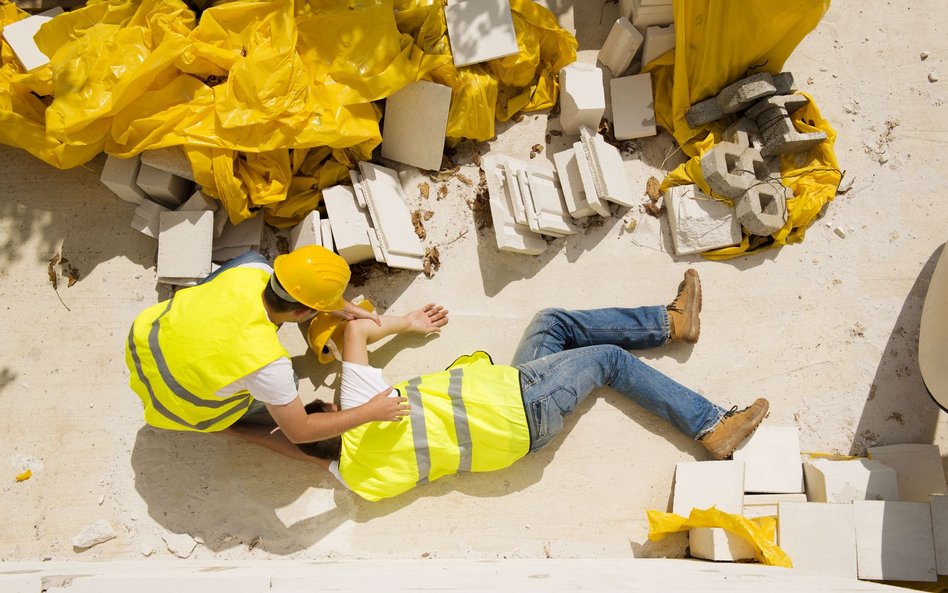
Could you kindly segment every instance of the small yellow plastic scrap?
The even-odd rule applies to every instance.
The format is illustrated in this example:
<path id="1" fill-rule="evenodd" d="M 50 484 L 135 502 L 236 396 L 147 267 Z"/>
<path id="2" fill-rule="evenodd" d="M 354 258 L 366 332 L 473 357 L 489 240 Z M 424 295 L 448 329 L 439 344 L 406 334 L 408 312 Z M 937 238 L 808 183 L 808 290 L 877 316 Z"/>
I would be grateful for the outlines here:
<path id="1" fill-rule="evenodd" d="M 18 482 L 22 482 L 28 480 L 32 475 L 32 470 L 28 469 L 15 477 L 17 483 Z"/>

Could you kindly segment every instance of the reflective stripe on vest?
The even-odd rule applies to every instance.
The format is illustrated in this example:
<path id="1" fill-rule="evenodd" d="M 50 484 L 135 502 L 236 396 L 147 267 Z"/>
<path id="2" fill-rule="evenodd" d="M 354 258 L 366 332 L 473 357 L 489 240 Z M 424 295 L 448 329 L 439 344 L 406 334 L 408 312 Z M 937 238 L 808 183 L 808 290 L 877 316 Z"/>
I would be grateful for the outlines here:
<path id="1" fill-rule="evenodd" d="M 408 399 L 410 415 L 401 422 L 376 422 L 363 425 L 344 434 L 340 467 L 341 477 L 351 489 L 369 501 L 396 495 L 413 487 L 462 471 L 490 471 L 506 467 L 529 451 L 529 434 L 520 390 L 519 373 L 516 368 L 493 365 L 486 354 L 478 353 L 446 371 L 417 377 L 394 387 Z"/>
<path id="2" fill-rule="evenodd" d="M 143 401 L 146 423 L 169 430 L 214 431 L 228 427 L 247 411 L 253 399 L 246 390 L 223 398 L 216 395 L 223 388 L 283 356 L 289 357 L 276 335 L 276 326 L 269 321 L 262 303 L 262 293 L 270 274 L 266 270 L 239 267 L 227 271 L 205 284 L 181 290 L 170 300 L 148 308 L 137 317 L 127 338 L 126 362 L 130 370 L 130 385 Z"/>

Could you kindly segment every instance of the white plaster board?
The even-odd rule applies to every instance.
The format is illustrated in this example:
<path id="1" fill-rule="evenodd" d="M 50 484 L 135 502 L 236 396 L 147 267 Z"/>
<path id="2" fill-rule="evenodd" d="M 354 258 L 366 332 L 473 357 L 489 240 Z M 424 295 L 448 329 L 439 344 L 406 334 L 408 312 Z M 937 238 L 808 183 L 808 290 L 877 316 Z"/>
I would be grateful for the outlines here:
<path id="1" fill-rule="evenodd" d="M 900 499 L 906 502 L 928 502 L 929 495 L 948 493 L 940 452 L 938 445 L 920 444 L 898 444 L 868 448 L 869 457 L 895 469 L 898 478 Z"/>
<path id="2" fill-rule="evenodd" d="M 590 208 L 600 215 L 606 217 L 611 215 L 609 207 L 600 194 L 595 180 L 591 162 L 588 157 L 585 146 L 581 141 L 576 141 L 573 146 L 577 166 L 587 202 Z"/>
<path id="3" fill-rule="evenodd" d="M 347 263 L 354 264 L 375 258 L 368 236 L 371 226 L 368 212 L 359 206 L 355 190 L 347 186 L 337 185 L 323 191 L 323 198 L 331 228 L 331 234 L 337 253 L 345 259 Z"/>
<path id="4" fill-rule="evenodd" d="M 509 0 L 466 0 L 443 7 L 448 33 L 448 37 L 455 66 L 459 67 L 517 54 L 519 50 Z"/>
<path id="5" fill-rule="evenodd" d="M 790 557 L 795 568 L 818 574 L 856 579 L 857 574 L 856 523 L 852 505 L 839 505 L 824 503 L 794 502 L 778 502 L 778 544 Z"/>
<path id="6" fill-rule="evenodd" d="M 651 73 L 636 75 L 613 79 L 610 84 L 611 101 L 613 116 L 613 130 L 616 140 L 623 140 L 654 136 L 657 132 L 653 103 L 651 80 Z"/>
<path id="7" fill-rule="evenodd" d="M 211 269 L 211 256 L 213 237 L 213 213 L 209 211 L 193 211 L 173 212 L 167 211 L 160 214 L 157 260 L 157 277 L 162 278 L 200 279 L 207 276 Z"/>
<path id="8" fill-rule="evenodd" d="M 123 159 L 109 155 L 105 163 L 99 180 L 119 197 L 124 200 L 132 203 L 139 204 L 148 196 L 143 189 L 138 186 L 137 179 L 141 164 L 139 156 Z"/>
<path id="9" fill-rule="evenodd" d="M 291 251 L 303 246 L 314 245 L 322 246 L 321 227 L 321 222 L 318 210 L 313 210 L 298 224 L 290 231 L 289 240 L 289 247 Z"/>
<path id="10" fill-rule="evenodd" d="M 512 165 L 513 159 L 505 159 L 502 165 L 502 169 L 506 178 L 506 187 L 509 193 L 510 197 L 511 212 L 516 223 L 522 225 L 529 227 L 529 222 L 526 210 L 525 199 L 518 175 L 518 168 L 514 165 Z"/>
<path id="11" fill-rule="evenodd" d="M 522 173 L 530 192 L 530 201 L 539 232 L 556 236 L 563 236 L 574 234 L 575 230 L 569 223 L 570 217 L 568 213 L 560 191 L 556 184 L 555 175 L 551 172 L 528 170 Z"/>
<path id="12" fill-rule="evenodd" d="M 9 45 L 17 59 L 27 72 L 47 64 L 50 59 L 38 47 L 33 39 L 41 26 L 64 11 L 60 6 L 42 13 L 5 25 L 2 30 L 2 38 Z"/>
<path id="13" fill-rule="evenodd" d="M 406 198 L 396 171 L 388 168 L 362 161 L 359 165 L 366 191 L 366 200 L 373 226 L 379 234 L 382 248 L 388 253 L 419 258 L 424 256 L 424 247 L 414 230 Z"/>
<path id="14" fill-rule="evenodd" d="M 743 538 L 720 528 L 691 528 L 689 532 L 689 549 L 692 557 L 722 562 L 745 561 L 754 559 L 754 548 Z"/>
<path id="15" fill-rule="evenodd" d="M 547 247 L 547 243 L 537 235 L 531 232 L 527 226 L 517 224 L 512 213 L 512 197 L 508 187 L 508 179 L 505 168 L 501 163 L 501 158 L 490 155 L 481 156 L 481 162 L 487 181 L 489 196 L 489 204 L 492 216 L 496 243 L 500 250 L 531 255 L 537 255 L 545 251 Z"/>
<path id="16" fill-rule="evenodd" d="M 553 158 L 567 210 L 573 218 L 583 218 L 596 213 L 594 209 L 589 205 L 576 159 L 575 149 L 571 148 L 554 154 Z"/>
<path id="17" fill-rule="evenodd" d="M 858 578 L 872 580 L 897 580 L 931 582 L 937 581 L 935 550 L 932 532 L 931 506 L 927 503 L 879 501 L 856 501 L 853 505 L 855 516 L 856 542 L 858 559 Z"/>
<path id="18" fill-rule="evenodd" d="M 440 170 L 443 157 L 446 128 L 451 101 L 452 89 L 447 86 L 428 81 L 417 81 L 406 86 L 387 97 L 383 126 L 381 152 L 383 157 L 427 170 Z"/>
<path id="19" fill-rule="evenodd" d="M 765 425 L 759 427 L 750 438 L 741 443 L 734 452 L 733 460 L 745 462 L 744 492 L 773 493 L 800 493 L 804 492 L 802 461 L 800 452 L 799 428 Z"/>
<path id="20" fill-rule="evenodd" d="M 704 461 L 700 462 L 681 462 L 676 465 L 673 505 L 673 512 L 687 518 L 693 508 L 706 509 L 713 506 L 722 511 L 733 514 L 742 514 L 742 508 L 744 473 L 744 463 L 739 461 Z"/>
<path id="21" fill-rule="evenodd" d="M 894 469 L 877 460 L 861 459 L 840 460 L 824 459 L 811 459 L 804 461 L 804 473 L 807 498 L 810 502 L 850 503 L 860 500 L 887 500 L 900 501 L 897 475 Z"/>
<path id="22" fill-rule="evenodd" d="M 675 48 L 675 28 L 674 23 L 666 26 L 650 26 L 646 28 L 642 54 L 642 65 L 644 66 L 671 50 Z"/>
<path id="23" fill-rule="evenodd" d="M 631 208 L 634 204 L 634 200 L 625 170 L 622 158 L 617 148 L 605 142 L 603 137 L 589 128 L 580 127 L 581 144 L 585 151 L 585 155 L 590 167 L 594 184 L 599 197 L 619 204 Z"/>
<path id="24" fill-rule="evenodd" d="M 674 249 L 677 255 L 692 254 L 740 243 L 742 239 L 740 224 L 735 215 L 734 208 L 701 192 L 696 185 L 674 186 L 665 191 L 663 195 L 666 215 L 672 235 Z"/>
<path id="25" fill-rule="evenodd" d="M 604 65 L 613 77 L 621 76 L 629 67 L 643 42 L 643 35 L 633 25 L 627 17 L 621 15 L 613 25 L 598 55 L 598 61 Z"/>

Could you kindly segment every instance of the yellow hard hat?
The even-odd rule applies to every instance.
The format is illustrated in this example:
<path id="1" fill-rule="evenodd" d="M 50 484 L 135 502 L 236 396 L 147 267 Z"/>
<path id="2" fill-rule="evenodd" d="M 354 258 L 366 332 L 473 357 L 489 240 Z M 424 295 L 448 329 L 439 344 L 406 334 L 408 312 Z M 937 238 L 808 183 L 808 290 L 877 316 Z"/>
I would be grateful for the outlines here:
<path id="1" fill-rule="evenodd" d="M 274 273 L 285 294 L 277 293 L 284 298 L 288 296 L 306 306 L 316 310 L 327 311 L 341 310 L 344 306 L 343 293 L 349 281 L 351 273 L 348 265 L 342 257 L 321 246 L 312 245 L 299 248 L 288 254 L 278 256 L 274 263 Z"/>

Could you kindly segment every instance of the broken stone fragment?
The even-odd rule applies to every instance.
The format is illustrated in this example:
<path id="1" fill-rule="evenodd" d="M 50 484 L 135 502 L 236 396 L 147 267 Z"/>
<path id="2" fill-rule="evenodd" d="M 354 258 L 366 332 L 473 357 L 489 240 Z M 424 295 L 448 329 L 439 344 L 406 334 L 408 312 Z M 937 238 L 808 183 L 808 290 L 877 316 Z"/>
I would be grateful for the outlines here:
<path id="1" fill-rule="evenodd" d="M 168 550 L 176 556 L 180 558 L 185 559 L 189 557 L 197 545 L 197 542 L 189 534 L 176 534 L 170 533 L 162 536 Z"/>
<path id="2" fill-rule="evenodd" d="M 108 520 L 102 519 L 86 526 L 80 533 L 73 537 L 72 542 L 74 548 L 78 550 L 84 550 L 105 542 L 115 538 L 116 534 Z"/>

